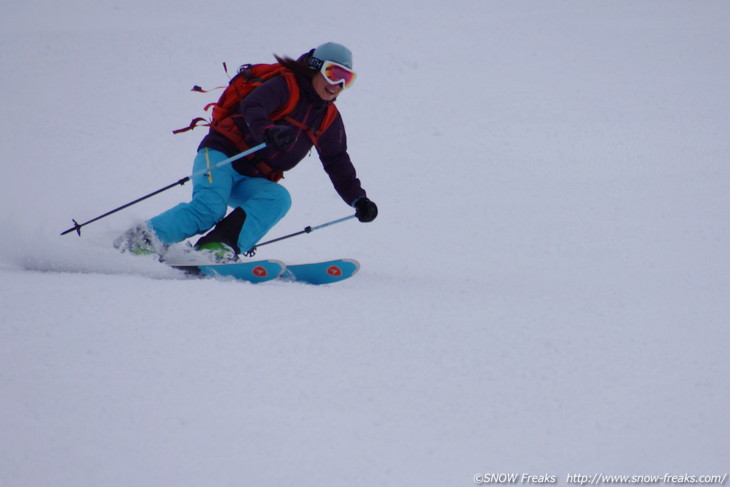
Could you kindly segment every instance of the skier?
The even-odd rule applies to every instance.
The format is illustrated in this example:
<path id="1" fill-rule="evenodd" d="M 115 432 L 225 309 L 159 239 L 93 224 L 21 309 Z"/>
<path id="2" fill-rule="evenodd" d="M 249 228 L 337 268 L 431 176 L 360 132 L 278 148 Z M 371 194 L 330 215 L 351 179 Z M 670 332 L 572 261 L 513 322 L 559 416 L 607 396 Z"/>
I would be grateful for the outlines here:
<path id="1" fill-rule="evenodd" d="M 193 195 L 190 203 L 182 203 L 145 222 L 133 227 L 115 240 L 114 246 L 122 252 L 165 255 L 170 245 L 213 229 L 196 242 L 195 249 L 204 253 L 216 263 L 237 262 L 239 254 L 252 248 L 289 210 L 291 203 L 290 193 L 278 182 L 284 172 L 293 168 L 316 146 L 321 162 L 339 196 L 356 210 L 355 216 L 362 222 L 371 222 L 378 214 L 377 206 L 366 196 L 347 151 L 345 128 L 339 112 L 322 134 L 313 135 L 322 123 L 329 106 L 355 79 L 351 51 L 342 45 L 328 42 L 302 55 L 297 59 L 275 56 L 278 62 L 293 73 L 299 89 L 299 96 L 293 111 L 284 119 L 270 120 L 270 115 L 289 100 L 290 90 L 283 76 L 275 76 L 256 88 L 241 101 L 237 117 L 231 117 L 233 130 L 223 133 L 213 125 L 199 146 L 192 173 L 202 173 L 193 177 Z M 241 152 L 244 147 L 253 147 L 263 142 L 267 146 L 251 156 L 206 172 L 205 169 Z M 228 207 L 234 208 L 226 217 Z"/>

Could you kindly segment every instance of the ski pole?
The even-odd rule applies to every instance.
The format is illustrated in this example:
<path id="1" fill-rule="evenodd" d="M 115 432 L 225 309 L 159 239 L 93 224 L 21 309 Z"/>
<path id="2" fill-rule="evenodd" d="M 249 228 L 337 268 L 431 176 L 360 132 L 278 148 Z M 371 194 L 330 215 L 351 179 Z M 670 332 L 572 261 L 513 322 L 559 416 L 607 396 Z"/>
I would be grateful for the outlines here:
<path id="1" fill-rule="evenodd" d="M 74 226 L 61 233 L 61 235 L 65 235 L 75 230 L 80 237 L 81 235 L 81 228 L 89 224 L 111 215 L 115 213 L 172 188 L 178 185 L 183 185 L 194 177 L 207 173 L 214 169 L 217 169 L 262 149 L 267 145 L 264 142 L 254 147 L 229 158 L 223 160 L 206 169 L 196 172 L 160 189 L 110 211 L 88 221 L 80 224 L 74 219 L 72 219 Z"/>
<path id="2" fill-rule="evenodd" d="M 312 227 L 313 226 L 308 226 L 302 230 L 297 232 L 254 245 L 250 250 L 244 253 L 244 255 L 250 257 L 254 256 L 258 247 L 266 245 L 290 238 L 296 236 L 314 231 L 320 229 L 355 218 L 357 214 L 354 214 L 349 216 L 335 220 Z"/>

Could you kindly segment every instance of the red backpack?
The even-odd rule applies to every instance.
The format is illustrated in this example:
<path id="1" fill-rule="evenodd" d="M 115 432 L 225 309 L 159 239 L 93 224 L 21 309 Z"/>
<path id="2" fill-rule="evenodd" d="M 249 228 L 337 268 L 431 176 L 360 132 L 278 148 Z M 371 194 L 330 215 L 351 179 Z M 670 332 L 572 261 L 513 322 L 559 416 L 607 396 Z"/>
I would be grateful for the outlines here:
<path id="1" fill-rule="evenodd" d="M 188 127 L 172 131 L 176 134 L 191 130 L 199 125 L 210 126 L 228 138 L 242 151 L 249 149 L 244 140 L 241 133 L 235 123 L 234 118 L 243 116 L 235 112 L 241 102 L 249 93 L 269 79 L 275 76 L 282 76 L 285 80 L 289 89 L 290 96 L 286 103 L 273 112 L 269 118 L 273 121 L 283 119 L 306 132 L 316 147 L 320 135 L 326 131 L 336 118 L 338 112 L 334 103 L 329 104 L 327 111 L 319 128 L 315 129 L 306 125 L 288 116 L 296 106 L 299 99 L 299 87 L 292 71 L 277 63 L 272 64 L 247 64 L 240 67 L 238 72 L 230 81 L 228 86 L 215 88 L 220 89 L 225 88 L 223 93 L 217 102 L 206 105 L 204 110 L 208 111 L 212 107 L 212 116 L 210 120 L 200 117 L 193 119 Z M 208 93 L 198 86 L 194 86 L 192 91 Z M 227 68 L 224 62 L 224 67 L 227 73 Z"/>

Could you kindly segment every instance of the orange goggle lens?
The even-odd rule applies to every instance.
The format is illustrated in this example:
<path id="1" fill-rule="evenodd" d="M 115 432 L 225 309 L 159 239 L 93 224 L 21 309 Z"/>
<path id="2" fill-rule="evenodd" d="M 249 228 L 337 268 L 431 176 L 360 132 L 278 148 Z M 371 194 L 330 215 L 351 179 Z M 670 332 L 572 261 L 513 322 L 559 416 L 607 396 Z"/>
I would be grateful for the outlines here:
<path id="1" fill-rule="evenodd" d="M 321 72 L 327 82 L 333 85 L 342 84 L 344 88 L 350 87 L 355 80 L 356 74 L 350 69 L 343 65 L 330 61 L 326 61 L 321 68 Z"/>

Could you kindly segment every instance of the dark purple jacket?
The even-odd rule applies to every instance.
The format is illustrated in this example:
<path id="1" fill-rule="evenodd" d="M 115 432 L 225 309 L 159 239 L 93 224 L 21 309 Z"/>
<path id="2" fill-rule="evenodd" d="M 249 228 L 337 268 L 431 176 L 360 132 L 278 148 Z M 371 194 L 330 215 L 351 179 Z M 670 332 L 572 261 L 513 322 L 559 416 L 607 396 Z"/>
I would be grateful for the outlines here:
<path id="1" fill-rule="evenodd" d="M 342 117 L 338 112 L 337 118 L 327 130 L 319 137 L 317 149 L 324 168 L 341 198 L 349 205 L 366 194 L 361 185 L 347 151 L 346 135 Z M 252 147 L 263 142 L 263 131 L 273 123 L 268 116 L 285 103 L 289 96 L 289 91 L 285 80 L 280 76 L 276 76 L 255 89 L 242 101 L 240 109 L 244 116 L 235 120 L 248 146 Z M 283 120 L 278 120 L 275 124 L 288 125 L 295 129 L 296 137 L 295 142 L 290 148 L 283 151 L 267 147 L 256 153 L 273 171 L 287 171 L 296 166 L 312 149 L 313 143 L 305 131 Z M 300 90 L 299 100 L 290 117 L 314 129 L 319 128 L 329 103 L 321 99 L 308 79 L 296 75 Z M 221 134 L 212 129 L 200 144 L 200 148 L 205 147 L 222 152 L 230 157 L 240 152 L 234 144 Z M 265 177 L 248 158 L 233 162 L 233 166 L 240 174 L 257 177 Z"/>

